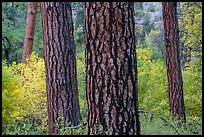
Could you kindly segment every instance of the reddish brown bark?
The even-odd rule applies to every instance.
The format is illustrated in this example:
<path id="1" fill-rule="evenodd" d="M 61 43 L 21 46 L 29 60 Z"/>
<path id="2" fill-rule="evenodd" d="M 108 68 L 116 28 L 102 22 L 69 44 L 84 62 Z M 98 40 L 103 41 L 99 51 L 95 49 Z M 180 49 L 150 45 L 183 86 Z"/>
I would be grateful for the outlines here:
<path id="1" fill-rule="evenodd" d="M 58 134 L 58 129 L 59 129 L 57 125 L 61 123 L 63 126 L 67 126 L 68 122 L 75 126 L 79 124 L 81 120 L 78 95 L 77 81 L 76 62 L 76 54 L 74 41 L 73 34 L 73 26 L 71 6 L 70 2 L 41 2 L 42 29 L 43 35 L 44 57 L 45 61 L 46 75 L 47 104 L 48 106 L 48 122 L 49 134 Z"/>
<path id="2" fill-rule="evenodd" d="M 35 26 L 37 11 L 37 2 L 28 2 L 27 18 L 26 21 L 26 29 L 24 39 L 24 46 L 23 50 L 22 63 L 28 64 L 27 63 L 30 61 L 27 62 L 26 60 L 28 57 L 28 61 L 29 59 L 30 54 L 31 55 L 33 44 L 34 38 Z"/>
<path id="3" fill-rule="evenodd" d="M 180 63 L 179 48 L 179 38 L 178 25 L 178 21 L 176 7 L 176 2 L 163 2 L 162 4 L 163 8 L 164 28 L 164 36 L 166 51 L 166 63 L 167 69 L 168 83 L 169 103 L 170 112 L 172 116 L 181 120 L 184 122 L 186 121 L 185 110 L 184 102 L 183 89 L 183 85 L 181 69 Z"/>
<path id="4" fill-rule="evenodd" d="M 86 59 L 86 89 L 88 109 L 88 134 L 105 134 L 106 131 L 110 131 L 113 134 L 137 135 L 140 134 L 139 115 L 138 116 L 137 83 L 136 54 L 135 46 L 134 21 L 133 14 L 134 10 L 133 2 L 85 2 L 85 33 Z"/>

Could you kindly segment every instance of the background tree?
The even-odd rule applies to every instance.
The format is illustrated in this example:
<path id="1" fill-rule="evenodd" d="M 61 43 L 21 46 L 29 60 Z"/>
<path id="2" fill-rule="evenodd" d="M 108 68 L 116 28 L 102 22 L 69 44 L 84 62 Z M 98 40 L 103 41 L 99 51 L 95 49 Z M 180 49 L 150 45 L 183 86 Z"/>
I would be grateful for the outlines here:
<path id="1" fill-rule="evenodd" d="M 21 63 L 22 61 L 23 50 L 25 33 L 26 25 L 26 20 L 28 7 L 28 2 L 2 2 L 2 59 L 7 59 L 8 56 L 9 60 L 8 64 L 10 64 L 14 62 L 17 63 Z M 35 33 L 32 51 L 37 53 L 39 57 L 43 58 L 42 41 L 42 30 L 41 32 L 42 26 L 40 14 L 40 8 L 37 8 L 36 12 Z"/>
<path id="2" fill-rule="evenodd" d="M 16 62 L 21 62 L 22 60 L 22 50 L 24 35 L 23 33 L 25 32 L 25 21 L 21 19 L 24 18 L 26 18 L 27 7 L 26 3 L 10 2 L 3 2 L 2 5 L 2 59 L 6 59 L 7 60 L 7 64 L 9 64 L 15 61 Z M 15 21 L 15 26 L 14 24 Z"/>
<path id="3" fill-rule="evenodd" d="M 75 126 L 79 124 L 81 119 L 79 105 L 77 83 L 76 63 L 75 46 L 73 36 L 73 29 L 72 14 L 70 2 L 41 2 L 42 27 L 43 35 L 44 54 L 46 73 L 46 87 L 47 91 L 48 111 L 48 118 L 49 134 L 57 134 L 58 130 L 57 125 L 61 124 L 63 125 L 67 125 L 69 121 L 70 123 Z"/>
<path id="4" fill-rule="evenodd" d="M 184 103 L 183 88 L 183 83 L 181 69 L 180 63 L 179 46 L 179 38 L 178 27 L 177 8 L 177 3 L 175 2 L 163 2 L 162 5 L 163 9 L 164 27 L 164 36 L 166 51 L 166 63 L 168 80 L 168 84 L 169 102 L 170 111 L 172 115 L 172 116 L 177 118 L 183 122 L 185 123 L 186 122 L 185 109 Z"/>
<path id="5" fill-rule="evenodd" d="M 136 21 L 135 20 L 136 34 L 136 45 L 137 43 L 138 47 L 142 47 L 141 48 L 147 47 L 146 43 L 145 38 L 151 31 L 154 27 L 154 21 L 150 21 L 151 17 L 149 13 L 150 11 L 147 9 L 152 5 L 148 5 L 151 3 L 145 2 L 136 2 L 134 3 L 135 11 L 135 15 L 134 17 Z"/>
<path id="6" fill-rule="evenodd" d="M 73 17 L 74 27 L 74 37 L 76 45 L 76 49 L 78 53 L 79 50 L 79 52 L 84 51 L 84 29 L 83 31 L 84 27 L 84 3 L 82 2 L 72 2 L 72 6 L 71 4 L 72 8 Z"/>
<path id="7" fill-rule="evenodd" d="M 160 59 L 165 61 L 165 50 L 163 40 L 163 26 L 162 7 L 162 3 L 158 2 L 134 2 L 135 10 L 134 19 L 135 17 L 136 39 L 136 45 L 138 45 L 137 49 L 142 48 L 142 49 L 147 48 L 151 48 L 151 49 L 153 52 L 152 56 L 154 60 L 155 59 Z"/>
<path id="8" fill-rule="evenodd" d="M 86 64 L 86 89 L 88 109 L 88 134 L 102 134 L 107 131 L 109 131 L 113 134 L 125 134 L 140 135 L 140 128 L 138 110 L 138 105 L 137 75 L 135 42 L 134 25 L 134 2 L 85 2 L 85 32 Z"/>
<path id="9" fill-rule="evenodd" d="M 28 58 L 28 60 L 30 55 L 31 55 L 33 44 L 34 38 L 35 26 L 37 11 L 37 2 L 28 2 L 28 6 L 27 15 L 26 27 L 24 41 L 24 46 L 23 50 L 22 63 L 28 63 L 26 59 Z"/>

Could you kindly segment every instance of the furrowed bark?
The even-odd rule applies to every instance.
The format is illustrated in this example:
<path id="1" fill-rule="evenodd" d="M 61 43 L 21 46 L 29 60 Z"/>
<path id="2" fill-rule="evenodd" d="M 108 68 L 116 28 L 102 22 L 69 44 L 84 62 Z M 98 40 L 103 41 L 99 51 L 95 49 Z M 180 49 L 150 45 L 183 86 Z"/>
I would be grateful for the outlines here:
<path id="1" fill-rule="evenodd" d="M 173 117 L 177 118 L 183 122 L 185 123 L 186 122 L 185 109 L 184 102 L 183 89 L 183 85 L 181 69 L 180 61 L 179 48 L 179 38 L 178 25 L 178 21 L 176 7 L 176 2 L 163 2 L 162 4 L 163 8 L 164 28 L 164 36 L 166 51 L 166 63 L 167 69 L 168 85 L 169 101 L 169 105 L 170 113 L 171 113 Z"/>
<path id="2" fill-rule="evenodd" d="M 85 29 L 86 63 L 86 89 L 88 109 L 88 134 L 104 134 L 104 132 L 109 131 L 113 134 L 138 135 L 140 134 L 140 130 L 138 108 L 138 102 L 137 95 L 138 91 L 137 86 L 137 79 L 136 56 L 135 44 L 134 23 L 133 13 L 134 9 L 133 2 L 85 2 Z"/>
<path id="3" fill-rule="evenodd" d="M 71 6 L 70 2 L 41 2 L 41 10 L 42 20 L 43 36 L 44 54 L 46 73 L 46 82 L 48 109 L 48 120 L 49 134 L 58 134 L 58 129 L 57 125 L 62 123 L 62 126 L 66 126 L 70 121 L 73 126 L 80 124 L 81 118 L 79 104 L 77 83 L 76 60 L 76 54 L 74 41 L 73 34 L 73 24 L 72 17 Z"/>

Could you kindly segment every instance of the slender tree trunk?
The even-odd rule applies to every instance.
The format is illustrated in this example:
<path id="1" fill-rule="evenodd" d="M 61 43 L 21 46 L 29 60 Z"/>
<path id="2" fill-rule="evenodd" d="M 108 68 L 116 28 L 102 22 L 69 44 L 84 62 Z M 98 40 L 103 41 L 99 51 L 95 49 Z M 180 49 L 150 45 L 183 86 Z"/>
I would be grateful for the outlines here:
<path id="1" fill-rule="evenodd" d="M 70 2 L 41 2 L 42 29 L 43 33 L 44 57 L 45 61 L 46 73 L 46 82 L 48 109 L 48 120 L 49 134 L 58 134 L 58 129 L 57 124 L 63 123 L 61 124 L 65 126 L 70 122 L 75 126 L 79 124 L 81 120 L 78 95 L 77 81 L 76 62 L 76 54 L 74 41 L 73 34 L 73 27 L 72 14 Z"/>
<path id="2" fill-rule="evenodd" d="M 12 10 L 11 11 L 13 24 L 13 29 L 15 29 L 15 11 L 14 2 L 12 2 Z"/>
<path id="3" fill-rule="evenodd" d="M 22 63 L 28 64 L 26 63 L 30 62 L 26 60 L 31 54 L 33 45 L 34 37 L 35 26 L 37 11 L 37 2 L 28 2 L 28 8 L 27 15 L 26 24 L 26 28 L 24 40 L 24 46 L 23 50 Z"/>
<path id="4" fill-rule="evenodd" d="M 163 2 L 162 4 L 163 8 L 164 28 L 164 37 L 166 49 L 166 63 L 167 69 L 168 83 L 169 103 L 170 111 L 173 116 L 173 117 L 177 118 L 185 123 L 186 120 L 184 102 L 183 89 L 183 85 L 181 69 L 180 63 L 179 46 L 179 38 L 178 25 L 178 21 L 176 7 L 176 2 Z"/>
<path id="5" fill-rule="evenodd" d="M 88 109 L 88 134 L 102 134 L 107 131 L 109 131 L 113 134 L 138 135 L 140 134 L 140 127 L 138 109 L 138 104 L 137 93 L 138 95 L 137 81 L 136 52 L 134 24 L 134 7 L 133 2 L 85 2 L 85 29 L 86 63 L 86 89 Z"/>
<path id="6" fill-rule="evenodd" d="M 181 57 L 180 55 L 181 65 L 181 70 L 184 71 L 185 71 L 185 67 L 184 56 L 184 43 L 180 43 L 180 50 L 181 54 L 180 52 Z"/>

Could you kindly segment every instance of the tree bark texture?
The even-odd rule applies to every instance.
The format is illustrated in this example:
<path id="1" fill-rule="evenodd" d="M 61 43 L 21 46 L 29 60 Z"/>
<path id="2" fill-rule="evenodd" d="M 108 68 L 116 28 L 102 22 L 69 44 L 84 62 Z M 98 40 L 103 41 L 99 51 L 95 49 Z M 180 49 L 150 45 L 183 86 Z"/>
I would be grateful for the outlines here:
<path id="1" fill-rule="evenodd" d="M 184 102 L 183 89 L 183 85 L 181 69 L 180 61 L 179 48 L 179 40 L 178 21 L 176 7 L 176 2 L 162 2 L 163 9 L 164 27 L 164 36 L 166 51 L 166 61 L 167 71 L 168 83 L 169 103 L 170 111 L 174 118 L 175 117 L 176 117 L 184 122 L 186 121 L 185 110 Z"/>
<path id="2" fill-rule="evenodd" d="M 34 38 L 35 26 L 37 11 L 37 2 L 28 2 L 27 18 L 26 21 L 26 29 L 24 39 L 24 46 L 23 50 L 22 63 L 28 64 L 29 60 L 28 61 L 26 59 L 28 58 L 29 59 L 30 54 L 31 55 L 33 44 Z"/>
<path id="3" fill-rule="evenodd" d="M 137 83 L 137 77 L 135 41 L 134 20 L 133 16 L 134 10 L 133 2 L 85 2 L 85 42 L 86 50 L 85 48 L 86 64 L 86 89 L 88 109 L 88 134 L 103 134 L 102 131 L 109 131 L 113 134 L 128 134 L 136 135 L 140 134 L 140 130 L 138 108 L 138 100 L 137 96 L 138 92 Z"/>
<path id="4" fill-rule="evenodd" d="M 57 124 L 63 123 L 63 125 L 67 125 L 69 121 L 70 123 L 75 126 L 79 124 L 81 120 L 78 95 L 77 81 L 76 58 L 76 54 L 74 41 L 73 34 L 73 26 L 71 6 L 70 2 L 41 2 L 41 7 L 42 25 L 43 35 L 44 55 L 46 71 L 46 84 L 48 108 L 48 118 L 49 134 L 57 134 L 58 132 Z"/>

